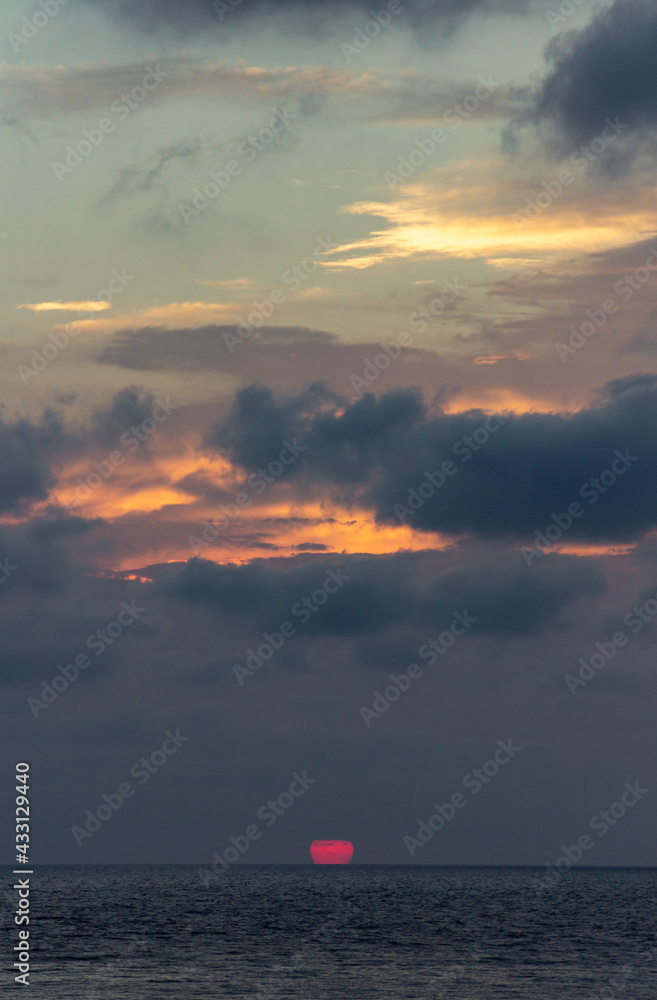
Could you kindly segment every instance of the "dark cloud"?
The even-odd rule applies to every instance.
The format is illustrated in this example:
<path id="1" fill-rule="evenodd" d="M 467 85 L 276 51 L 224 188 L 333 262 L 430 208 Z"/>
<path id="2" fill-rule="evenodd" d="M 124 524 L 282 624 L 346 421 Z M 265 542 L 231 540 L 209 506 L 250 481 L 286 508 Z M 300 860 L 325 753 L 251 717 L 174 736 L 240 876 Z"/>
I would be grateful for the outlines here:
<path id="1" fill-rule="evenodd" d="M 0 532 L 0 555 L 9 565 L 8 577 L 0 587 L 0 599 L 8 598 L 17 591 L 31 591 L 37 593 L 50 594 L 59 590 L 78 575 L 82 563 L 80 555 L 85 536 L 94 528 L 103 523 L 98 519 L 88 519 L 66 516 L 56 511 L 47 516 L 10 526 L 3 526 Z"/>
<path id="2" fill-rule="evenodd" d="M 126 387 L 116 393 L 108 406 L 95 412 L 92 417 L 91 439 L 93 443 L 100 447 L 108 450 L 117 447 L 122 434 L 130 430 L 132 426 L 139 426 L 145 419 L 151 417 L 157 401 L 153 395 L 145 392 L 138 387 Z"/>
<path id="3" fill-rule="evenodd" d="M 51 679 L 59 663 L 67 662 L 75 652 L 84 651 L 87 636 L 115 618 L 121 602 L 135 591 L 123 578 L 115 579 L 99 575 L 89 555 L 88 543 L 101 521 L 71 517 L 54 512 L 49 515 L 14 525 L 0 527 L 0 553 L 3 567 L 9 566 L 9 576 L 0 583 L 0 629 L 4 637 L 0 656 L 0 681 L 34 686 L 34 681 Z M 100 663 L 101 672 L 113 666 L 117 650 L 108 646 Z"/>
<path id="4" fill-rule="evenodd" d="M 24 419 L 11 423 L 0 418 L 0 512 L 15 511 L 31 501 L 45 500 L 50 489 L 56 482 L 54 467 L 56 456 L 64 444 L 65 433 L 59 418 L 51 411 L 47 411 L 38 424 Z"/>
<path id="5" fill-rule="evenodd" d="M 239 392 L 228 418 L 208 436 L 207 442 L 246 470 L 255 472 L 276 457 L 282 441 L 296 438 L 306 451 L 286 472 L 306 488 L 329 488 L 340 501 L 373 509 L 379 523 L 411 523 L 416 529 L 454 534 L 526 537 L 541 529 L 576 502 L 584 509 L 569 529 L 569 539 L 624 541 L 637 538 L 657 526 L 654 496 L 657 486 L 657 391 L 653 376 L 634 376 L 611 383 L 597 402 L 575 413 L 532 413 L 504 415 L 502 423 L 479 410 L 451 414 L 429 412 L 418 391 L 396 390 L 377 398 L 367 395 L 351 406 L 329 405 L 316 386 L 293 399 L 276 400 L 271 390 L 258 385 Z M 443 463 L 449 461 L 454 472 L 433 479 L 434 491 L 427 482 L 427 473 L 439 473 Z M 423 501 L 417 492 L 423 482 L 426 496 Z M 607 473 L 614 462 L 618 475 Z"/>
<path id="6" fill-rule="evenodd" d="M 589 24 L 582 29 L 559 34 L 548 47 L 547 53 L 550 69 L 537 94 L 533 117 L 538 123 L 549 122 L 556 128 L 564 152 L 574 150 L 582 143 L 589 142 L 602 132 L 607 118 L 618 119 L 629 128 L 624 136 L 604 153 L 604 166 L 609 172 L 627 167 L 648 144 L 654 150 L 657 122 L 657 6 L 650 0 L 615 0 L 611 7 L 600 10 Z"/>
<path id="7" fill-rule="evenodd" d="M 91 5 L 101 9 L 110 16 L 125 20 L 146 32 L 153 32 L 163 28 L 171 29 L 183 36 L 213 28 L 220 35 L 243 23 L 265 18 L 271 21 L 281 20 L 287 30 L 291 25 L 298 31 L 324 35 L 337 31 L 336 19 L 348 18 L 350 23 L 367 17 L 373 6 L 368 0 L 246 0 L 234 6 L 227 2 L 223 7 L 209 0 L 106 0 L 85 0 Z M 537 6 L 538 0 L 415 0 L 398 19 L 417 29 L 436 24 L 452 29 L 476 12 L 499 14 L 522 14 Z"/>
<path id="8" fill-rule="evenodd" d="M 342 344 L 336 335 L 328 332 L 300 327 L 263 327 L 252 332 L 250 337 L 232 350 L 228 347 L 241 332 L 235 324 L 177 328 L 153 327 L 119 330 L 97 356 L 98 363 L 136 371 L 172 370 L 177 371 L 227 371 L 240 373 L 246 368 L 250 372 L 261 368 L 264 362 L 267 371 L 281 369 L 282 376 L 287 372 L 292 361 L 288 353 L 293 352 L 308 369 L 317 368 L 316 354 L 322 351 L 322 362 L 340 349 L 353 364 L 362 367 L 364 348 L 381 349 L 376 343 L 353 345 Z M 431 351 L 417 352 L 410 348 L 410 353 L 419 353 L 426 358 L 432 357 Z"/>
<path id="9" fill-rule="evenodd" d="M 654 389 L 657 384 L 657 374 L 651 373 L 641 373 L 634 375 L 610 380 L 605 386 L 600 394 L 602 399 L 615 400 L 627 393 L 636 390 Z"/>
<path id="10" fill-rule="evenodd" d="M 399 664 L 421 644 L 450 626 L 455 611 L 477 619 L 469 634 L 510 639 L 540 634 L 552 627 L 571 628 L 566 615 L 584 600 L 599 600 L 606 588 L 604 572 L 593 560 L 554 555 L 529 569 L 514 553 L 489 554 L 482 551 L 403 553 L 375 556 L 308 554 L 228 566 L 195 557 L 185 564 L 164 564 L 146 568 L 140 582 L 112 573 L 99 575 L 86 561 L 80 540 L 95 527 L 94 521 L 54 518 L 0 533 L 0 548 L 10 551 L 14 568 L 8 580 L 0 585 L 0 624 L 4 637 L 0 668 L 0 681 L 33 689 L 35 680 L 48 680 L 62 664 L 84 648 L 87 637 L 115 618 L 122 601 L 134 599 L 141 615 L 116 644 L 110 643 L 90 676 L 92 687 L 119 666 L 175 679 L 191 676 L 197 681 L 234 685 L 233 667 L 264 634 L 276 632 L 285 620 L 296 626 L 283 655 L 276 658 L 276 672 L 312 670 L 320 684 L 332 643 L 343 647 L 342 663 L 351 672 L 366 667 L 381 671 Z M 314 596 L 328 579 L 334 592 L 309 613 L 301 602 Z M 379 643 L 387 654 L 372 658 Z M 86 682 L 75 689 L 84 697 Z"/>
<path id="11" fill-rule="evenodd" d="M 57 483 L 60 469 L 69 459 L 78 459 L 92 451 L 101 452 L 116 448 L 121 435 L 151 416 L 156 402 L 156 398 L 134 386 L 118 391 L 108 404 L 94 409 L 84 424 L 72 421 L 74 397 L 63 400 L 58 410 L 46 409 L 39 419 L 18 418 L 13 420 L 0 417 L 0 513 L 25 511 L 35 502 L 46 501 Z M 139 459 L 148 459 L 148 441 L 139 450 Z"/>
<path id="12" fill-rule="evenodd" d="M 309 413 L 319 420 L 324 407 L 330 416 L 341 403 L 340 398 L 322 383 L 314 383 L 300 396 L 277 401 L 268 387 L 260 385 L 250 386 L 239 392 L 235 404 L 221 426 L 208 435 L 205 442 L 208 447 L 222 449 L 230 453 L 241 466 L 249 467 L 257 455 L 256 465 L 266 464 L 278 455 L 291 428 L 303 426 Z"/>
<path id="13" fill-rule="evenodd" d="M 540 633 L 564 609 L 582 597 L 599 596 L 605 589 L 604 576 L 592 562 L 564 556 L 550 556 L 531 570 L 513 553 L 491 561 L 464 559 L 464 564 L 455 569 L 448 560 L 432 562 L 426 553 L 403 553 L 381 557 L 346 556 L 318 557 L 308 562 L 291 559 L 278 566 L 262 561 L 240 566 L 220 565 L 197 557 L 164 575 L 155 588 L 168 598 L 207 608 L 213 621 L 229 626 L 233 635 L 241 633 L 243 641 L 277 629 L 285 619 L 297 623 L 300 636 L 373 636 L 410 629 L 420 637 L 442 622 L 446 628 L 454 611 L 467 611 L 477 619 L 473 632 L 513 636 Z M 304 623 L 292 609 L 322 586 L 329 571 L 339 570 L 345 581 Z"/>

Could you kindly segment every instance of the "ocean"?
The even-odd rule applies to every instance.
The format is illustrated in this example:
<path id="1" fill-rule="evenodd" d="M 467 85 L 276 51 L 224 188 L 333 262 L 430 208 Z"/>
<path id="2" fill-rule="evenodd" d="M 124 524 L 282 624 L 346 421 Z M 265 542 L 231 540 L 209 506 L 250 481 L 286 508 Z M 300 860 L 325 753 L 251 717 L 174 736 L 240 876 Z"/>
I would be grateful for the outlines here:
<path id="1" fill-rule="evenodd" d="M 197 866 L 49 866 L 35 869 L 32 884 L 30 936 L 33 947 L 29 995 L 42 1000 L 144 1000 L 228 998 L 256 1000 L 448 1000 L 650 1000 L 657 997 L 657 869 L 574 869 L 547 880 L 543 868 L 465 868 L 429 866 L 234 866 L 209 886 L 202 885 Z M 5 892 L 2 927 L 5 980 L 14 986 L 8 966 L 17 934 L 11 893 Z M 15 882 L 10 869 L 4 868 L 6 890 Z"/>

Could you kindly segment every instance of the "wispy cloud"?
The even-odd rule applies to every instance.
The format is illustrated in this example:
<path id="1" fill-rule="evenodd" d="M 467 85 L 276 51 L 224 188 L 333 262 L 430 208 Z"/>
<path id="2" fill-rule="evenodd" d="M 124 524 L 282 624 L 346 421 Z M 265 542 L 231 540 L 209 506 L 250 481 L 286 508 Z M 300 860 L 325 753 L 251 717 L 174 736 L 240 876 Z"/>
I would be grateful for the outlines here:
<path id="1" fill-rule="evenodd" d="M 56 301 L 16 305 L 17 309 L 27 309 L 34 312 L 53 311 L 65 311 L 98 312 L 103 311 L 110 308 L 110 303 L 105 301 L 89 300 L 90 301 Z"/>
<path id="2" fill-rule="evenodd" d="M 200 324 L 216 322 L 222 320 L 236 320 L 239 305 L 231 303 L 201 302 L 174 302 L 161 305 L 154 305 L 132 312 L 98 319 L 90 318 L 77 322 L 76 327 L 81 330 L 86 329 L 93 332 L 148 326 L 166 326 L 185 323 Z"/>
<path id="3" fill-rule="evenodd" d="M 99 204 L 106 208 L 121 198 L 131 194 L 149 192 L 157 188 L 165 189 L 164 175 L 168 166 L 173 163 L 178 165 L 182 162 L 195 160 L 204 148 L 200 141 L 181 141 L 156 150 L 143 166 L 133 163 L 121 169 L 115 182 L 99 200 Z"/>
<path id="4" fill-rule="evenodd" d="M 265 68 L 174 57 L 158 61 L 155 68 L 166 77 L 165 83 L 149 95 L 148 108 L 175 99 L 202 98 L 270 104 L 277 102 L 299 101 L 299 114 L 317 116 L 325 98 L 348 98 L 340 118 L 396 123 L 428 121 L 439 123 L 450 109 L 475 91 L 480 82 L 465 80 L 447 82 L 420 70 L 406 69 L 398 72 L 327 65 Z M 0 64 L 0 85 L 6 93 L 6 105 L 15 117 L 37 119 L 104 109 L 140 83 L 147 67 L 143 62 L 94 68 Z M 492 96 L 464 119 L 506 119 L 523 108 L 525 103 L 520 92 L 499 83 Z"/>
<path id="5" fill-rule="evenodd" d="M 332 270 L 364 269 L 386 261 L 440 257 L 481 258 L 496 266 L 532 267 L 579 253 L 600 252 L 634 243 L 657 230 L 657 214 L 654 207 L 654 192 L 617 189 L 610 191 L 574 184 L 550 199 L 542 182 L 552 182 L 552 174 L 536 180 L 524 176 L 510 177 L 507 163 L 482 163 L 461 163 L 457 172 L 451 167 L 440 168 L 405 188 L 391 201 L 362 201 L 343 207 L 344 214 L 381 217 L 385 225 L 360 239 L 344 244 L 326 256 L 321 265 Z M 533 209 L 526 207 L 539 193 Z"/>
<path id="6" fill-rule="evenodd" d="M 243 277 L 234 279 L 226 280 L 197 279 L 198 283 L 206 286 L 219 287 L 235 290 L 245 289 L 253 286 L 253 282 L 247 278 Z"/>

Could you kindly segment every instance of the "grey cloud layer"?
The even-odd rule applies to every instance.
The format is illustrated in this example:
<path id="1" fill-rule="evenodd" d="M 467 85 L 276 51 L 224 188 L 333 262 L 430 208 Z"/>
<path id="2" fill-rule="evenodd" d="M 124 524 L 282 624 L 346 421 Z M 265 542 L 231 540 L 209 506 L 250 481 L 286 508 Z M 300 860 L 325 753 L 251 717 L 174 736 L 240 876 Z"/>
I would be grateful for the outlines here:
<path id="1" fill-rule="evenodd" d="M 261 560 L 243 565 L 222 565 L 195 557 L 187 563 L 149 567 L 142 570 L 153 582 L 124 581 L 120 576 L 99 577 L 84 558 L 93 537 L 94 522 L 56 518 L 39 520 L 28 529 L 0 534 L 0 546 L 6 546 L 17 567 L 12 578 L 0 587 L 0 623 L 5 637 L 0 665 L 0 680 L 32 687 L 36 678 L 47 679 L 85 645 L 86 636 L 112 619 L 122 600 L 135 598 L 145 615 L 116 648 L 103 653 L 101 674 L 141 654 L 159 670 L 210 682 L 234 684 L 232 666 L 263 633 L 276 631 L 286 619 L 297 625 L 297 633 L 276 663 L 276 672 L 303 669 L 323 660 L 317 641 L 349 643 L 351 669 L 375 667 L 379 671 L 399 665 L 399 658 L 448 625 L 455 610 L 477 618 L 471 633 L 510 639 L 541 634 L 580 600 L 598 600 L 606 591 L 605 575 L 594 560 L 552 555 L 530 570 L 514 554 L 466 553 L 401 553 L 384 556 L 298 556 L 283 560 Z M 344 583 L 315 614 L 292 614 L 293 607 L 323 584 L 329 569 L 339 569 Z M 170 653 L 187 642 L 185 664 Z M 377 645 L 384 640 L 392 644 L 385 654 Z"/>
<path id="2" fill-rule="evenodd" d="M 374 800 L 390 815 L 391 801 L 400 826 L 413 807 L 401 791 L 412 770 L 417 797 L 436 794 L 436 759 L 453 767 L 458 779 L 504 731 L 532 750 L 529 787 L 559 780 L 572 771 L 572 760 L 562 747 L 580 739 L 579 771 L 594 774 L 601 739 L 618 739 L 622 767 L 633 767 L 653 729 L 650 715 L 631 703 L 639 686 L 646 705 L 654 689 L 650 642 L 633 648 L 587 691 L 588 713 L 576 713 L 562 674 L 593 641 L 606 635 L 605 611 L 612 627 L 651 576 L 655 566 L 627 566 L 627 600 L 607 592 L 612 560 L 549 556 L 528 570 L 516 556 L 472 543 L 443 552 L 260 561 L 246 566 L 222 566 L 201 560 L 144 568 L 152 584 L 87 573 L 81 564 L 55 591 L 26 597 L 9 583 L 0 605 L 0 621 L 5 639 L 0 669 L 6 685 L 3 736 L 11 742 L 29 727 L 41 781 L 51 780 L 51 761 L 76 775 L 76 795 L 43 791 L 44 813 L 50 823 L 53 857 L 80 861 L 69 832 L 73 817 L 153 744 L 153 737 L 172 724 L 194 739 L 194 752 L 182 769 L 187 790 L 200 805 L 193 837 L 186 817 L 181 854 L 170 854 L 170 828 L 150 801 L 145 804 L 149 854 L 183 862 L 208 857 L 219 841 L 244 825 L 261 795 L 260 784 L 276 786 L 302 753 L 304 767 L 340 794 L 323 793 L 302 840 L 326 820 L 325 809 L 364 842 L 373 836 L 369 818 Z M 455 609 L 479 618 L 475 628 L 431 668 L 375 731 L 364 728 L 358 709 L 414 659 L 420 646 L 447 626 Z M 289 615 L 291 605 L 323 581 L 328 567 L 340 566 L 349 581 L 316 613 L 244 689 L 236 685 L 231 666 Z M 123 600 L 145 609 L 140 619 L 34 721 L 25 703 L 85 646 L 85 637 L 114 618 Z M 95 840 L 84 860 L 132 860 L 141 817 L 124 809 L 109 837 Z M 526 863 L 540 862 L 543 813 L 527 809 L 525 795 L 511 825 L 525 842 Z M 554 836 L 581 805 L 581 788 L 576 782 L 548 806 L 561 811 Z M 289 843 L 268 842 L 260 861 L 296 860 Z M 474 833 L 469 856 L 491 863 L 503 856 Z M 375 835 L 372 859 L 402 860 Z M 172 787 L 166 785 L 163 808 L 169 808 Z M 455 863 L 464 847 L 454 846 Z M 610 693 L 616 710 L 609 715 Z"/>
<path id="3" fill-rule="evenodd" d="M 109 15 L 123 19 L 145 31 L 152 32 L 162 28 L 171 28 L 183 36 L 214 27 L 218 36 L 246 21 L 250 22 L 258 18 L 284 21 L 286 29 L 293 26 L 297 31 L 326 34 L 336 29 L 331 23 L 337 17 L 347 17 L 351 20 L 367 15 L 373 5 L 366 0 L 247 0 L 222 18 L 218 16 L 212 0 L 120 0 L 85 0 L 92 6 L 102 9 Z M 535 0 L 415 0 L 401 16 L 412 27 L 421 29 L 435 23 L 450 27 L 457 25 L 473 13 L 479 11 L 490 13 L 523 13 L 537 5 Z"/>
<path id="4" fill-rule="evenodd" d="M 0 69 L 0 81 L 6 93 L 6 108 L 22 119 L 38 119 L 97 110 L 113 115 L 120 114 L 112 105 L 120 104 L 133 88 L 140 85 L 150 66 L 162 81 L 150 92 L 144 108 L 184 99 L 207 98 L 270 105 L 274 102 L 293 102 L 298 117 L 317 117 L 327 98 L 345 98 L 348 103 L 339 116 L 350 120 L 408 120 L 434 118 L 438 121 L 447 108 L 473 94 L 480 80 L 458 80 L 448 83 L 420 71 L 401 73 L 384 69 L 367 71 L 346 65 L 308 65 L 267 68 L 230 64 L 199 58 L 167 57 L 147 65 L 143 63 L 118 64 L 101 68 L 5 64 Z M 506 118 L 525 109 L 527 100 L 517 89 L 508 87 L 495 80 L 495 90 L 472 118 Z M 185 138 L 167 148 L 152 152 L 155 163 L 145 174 L 144 184 L 151 184 L 168 158 L 194 156 L 202 146 L 198 140 L 191 142 Z"/>
<path id="5" fill-rule="evenodd" d="M 348 580 L 336 594 L 298 630 L 305 636 L 372 636 L 409 627 L 420 635 L 440 621 L 448 621 L 455 610 L 467 610 L 477 618 L 476 631 L 508 636 L 539 633 L 559 612 L 583 596 L 598 596 L 605 590 L 604 577 L 594 563 L 567 557 L 546 559 L 537 574 L 525 572 L 522 562 L 508 555 L 491 562 L 465 562 L 461 567 L 441 572 L 429 569 L 431 561 L 424 555 L 400 554 L 383 557 L 342 556 L 338 559 L 322 557 L 310 561 L 271 567 L 264 563 L 228 567 L 197 558 L 167 574 L 157 588 L 168 597 L 206 608 L 213 620 L 221 619 L 232 631 L 254 635 L 276 629 L 288 618 L 293 605 L 321 585 L 328 569 L 339 565 Z"/>

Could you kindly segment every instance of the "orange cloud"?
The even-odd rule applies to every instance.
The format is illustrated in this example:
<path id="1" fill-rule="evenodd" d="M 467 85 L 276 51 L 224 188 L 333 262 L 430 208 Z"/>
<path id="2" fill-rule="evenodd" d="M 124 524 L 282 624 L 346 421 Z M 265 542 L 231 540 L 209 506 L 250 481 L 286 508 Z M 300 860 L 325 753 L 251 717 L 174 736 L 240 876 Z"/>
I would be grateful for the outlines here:
<path id="1" fill-rule="evenodd" d="M 209 286 L 226 288 L 230 290 L 239 290 L 252 287 L 254 283 L 251 279 L 244 277 L 227 280 L 197 279 L 198 284 Z"/>
<path id="2" fill-rule="evenodd" d="M 201 460 L 191 447 L 186 455 L 153 454 L 147 464 L 136 459 L 117 466 L 101 483 L 93 462 L 104 462 L 106 457 L 80 460 L 60 472 L 60 486 L 52 499 L 78 516 L 101 518 L 112 526 L 112 537 L 118 541 L 111 555 L 103 553 L 104 567 L 123 570 L 154 562 L 187 560 L 196 554 L 222 562 L 244 563 L 258 556 L 298 555 L 297 545 L 312 543 L 326 547 L 328 551 L 381 554 L 451 545 L 454 539 L 414 531 L 411 526 L 377 525 L 368 510 L 353 510 L 315 500 L 299 501 L 292 484 L 283 483 L 261 497 L 253 496 L 251 505 L 238 509 L 237 516 L 225 517 L 225 509 L 244 488 L 242 473 L 223 460 Z"/>
<path id="3" fill-rule="evenodd" d="M 58 301 L 17 305 L 16 308 L 21 309 L 27 309 L 35 312 L 50 311 L 66 311 L 99 312 L 110 308 L 109 302 L 93 300 L 88 301 L 84 301 Z"/>
<path id="4" fill-rule="evenodd" d="M 102 332 L 122 328 L 148 326 L 169 326 L 193 324 L 205 325 L 215 322 L 236 322 L 244 305 L 234 303 L 200 302 L 175 302 L 162 305 L 154 305 L 132 312 L 99 319 L 91 318 L 75 322 L 79 330 L 86 330 Z M 54 329 L 66 329 L 66 324 L 58 324 Z"/>
<path id="5" fill-rule="evenodd" d="M 506 354 L 499 354 L 483 355 L 477 356 L 472 359 L 474 364 L 481 365 L 492 365 L 500 363 L 504 361 L 511 360 L 519 361 L 526 360 L 533 356 L 528 352 L 512 351 Z"/>
<path id="6" fill-rule="evenodd" d="M 443 167 L 406 186 L 392 201 L 364 201 L 345 207 L 342 212 L 354 215 L 373 215 L 384 219 L 387 225 L 326 255 L 322 265 L 332 270 L 363 269 L 383 262 L 437 257 L 482 258 L 495 267 L 527 268 L 580 253 L 599 253 L 615 247 L 628 246 L 657 231 L 654 190 L 647 190 L 638 196 L 636 191 L 592 191 L 581 182 L 564 189 L 560 196 L 549 198 L 539 179 L 511 178 L 496 182 L 490 179 L 510 171 L 507 164 L 497 163 L 460 163 L 457 174 L 453 166 Z M 549 203 L 531 218 L 526 215 L 527 199 L 533 200 L 541 193 L 545 196 L 538 204 Z"/>

